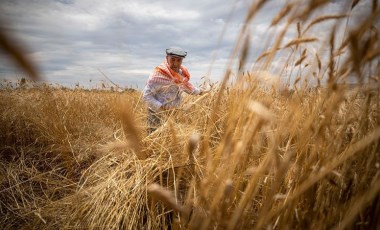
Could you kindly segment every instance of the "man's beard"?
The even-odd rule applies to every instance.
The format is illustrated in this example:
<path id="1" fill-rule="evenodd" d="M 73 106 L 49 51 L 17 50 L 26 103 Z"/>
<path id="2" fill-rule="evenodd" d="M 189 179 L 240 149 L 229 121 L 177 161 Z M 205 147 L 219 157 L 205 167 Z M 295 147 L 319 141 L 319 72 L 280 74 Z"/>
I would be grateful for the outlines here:
<path id="1" fill-rule="evenodd" d="M 172 67 L 171 69 L 176 72 L 178 73 L 180 68 L 179 67 L 175 68 L 177 67 Z"/>

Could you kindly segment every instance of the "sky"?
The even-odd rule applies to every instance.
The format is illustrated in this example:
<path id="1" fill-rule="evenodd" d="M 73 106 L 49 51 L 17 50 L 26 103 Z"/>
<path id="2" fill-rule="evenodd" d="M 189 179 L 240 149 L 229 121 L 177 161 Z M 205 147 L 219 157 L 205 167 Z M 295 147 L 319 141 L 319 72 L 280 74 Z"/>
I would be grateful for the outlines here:
<path id="1" fill-rule="evenodd" d="M 191 75 L 191 82 L 197 85 L 206 80 L 213 82 L 221 81 L 226 67 L 236 43 L 239 32 L 244 24 L 247 11 L 253 1 L 243 0 L 158 0 L 154 1 L 142 0 L 115 0 L 111 1 L 99 0 L 0 0 L 0 29 L 11 35 L 15 44 L 22 44 L 26 47 L 27 56 L 37 63 L 42 77 L 46 82 L 67 86 L 81 85 L 87 87 L 96 87 L 103 83 L 112 85 L 111 81 L 121 87 L 142 89 L 153 69 L 165 59 L 165 49 L 171 46 L 180 46 L 188 52 L 188 56 L 184 59 L 183 64 L 188 67 Z M 281 29 L 281 23 L 276 28 L 269 28 L 270 22 L 286 1 L 282 0 L 269 0 L 250 24 L 250 64 L 254 64 L 254 61 L 273 39 L 273 34 Z M 6 55 L 0 54 L 0 79 L 18 79 L 24 76 L 9 60 Z M 317 13 L 322 14 L 336 13 L 348 1 L 342 0 L 333 0 Z M 290 29 L 284 41 L 291 39 L 297 31 L 295 27 Z M 370 1 L 360 1 L 358 8 L 368 8 Z M 321 29 L 318 35 L 326 34 Z"/>

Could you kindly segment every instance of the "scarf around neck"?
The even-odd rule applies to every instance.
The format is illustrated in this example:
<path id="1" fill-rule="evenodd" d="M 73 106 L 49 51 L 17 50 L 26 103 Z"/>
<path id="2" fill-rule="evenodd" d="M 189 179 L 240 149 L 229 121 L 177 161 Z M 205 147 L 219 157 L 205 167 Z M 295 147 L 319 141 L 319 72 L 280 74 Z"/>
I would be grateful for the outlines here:
<path id="1" fill-rule="evenodd" d="M 173 80 L 176 84 L 185 86 L 187 88 L 190 90 L 194 90 L 194 87 L 190 84 L 189 79 L 190 79 L 190 75 L 186 67 L 182 65 L 181 64 L 180 70 L 181 68 L 182 75 L 176 72 L 170 68 L 168 63 L 169 62 L 165 61 L 154 69 L 166 77 Z"/>

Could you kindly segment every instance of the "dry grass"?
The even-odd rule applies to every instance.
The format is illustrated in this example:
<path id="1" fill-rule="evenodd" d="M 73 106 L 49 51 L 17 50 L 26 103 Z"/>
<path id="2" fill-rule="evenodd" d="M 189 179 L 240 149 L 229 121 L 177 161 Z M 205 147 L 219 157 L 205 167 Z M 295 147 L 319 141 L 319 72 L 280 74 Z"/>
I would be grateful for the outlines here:
<path id="1" fill-rule="evenodd" d="M 350 29 L 340 46 L 335 44 L 334 26 L 327 41 L 329 56 L 323 60 L 318 53 L 310 56 L 304 44 L 317 41 L 309 36 L 303 37 L 302 28 L 298 22 L 298 36 L 285 45 L 281 45 L 284 34 L 291 24 L 298 20 L 307 20 L 308 14 L 327 1 L 312 1 L 299 11 L 297 4 L 287 4 L 273 21 L 273 26 L 288 18 L 284 31 L 280 32 L 271 50 L 258 61 L 269 55 L 266 63 L 286 47 L 292 49 L 287 65 L 300 72 L 291 89 L 277 85 L 266 85 L 262 82 L 265 72 L 240 73 L 235 84 L 227 85 L 233 66 L 229 66 L 222 83 L 207 96 L 197 98 L 186 97 L 183 109 L 167 112 L 165 124 L 148 137 L 145 125 L 146 111 L 138 91 L 113 92 L 109 91 L 55 88 L 48 86 L 29 87 L 24 81 L 18 88 L 3 87 L 0 91 L 0 144 L 0 225 L 6 229 L 80 229 L 164 229 L 169 227 L 177 229 L 349 229 L 373 229 L 379 226 L 379 172 L 380 164 L 379 75 L 378 54 L 379 42 L 373 30 L 379 11 L 373 9 L 358 27 Z M 235 49 L 235 57 L 240 57 L 239 70 L 243 70 L 249 50 L 248 30 L 243 29 Z M 250 7 L 246 21 L 250 22 L 266 1 L 260 1 Z M 313 88 L 301 83 L 313 77 L 312 72 L 318 73 L 318 80 L 327 82 Z M 324 20 L 318 17 L 310 20 L 306 28 L 315 27 Z M 349 74 L 360 81 L 355 87 L 345 83 Z M 313 63 L 311 73 L 302 71 L 305 63 Z M 342 50 L 349 54 L 339 67 L 340 55 Z M 340 15 L 325 17 L 325 20 L 338 19 Z"/>

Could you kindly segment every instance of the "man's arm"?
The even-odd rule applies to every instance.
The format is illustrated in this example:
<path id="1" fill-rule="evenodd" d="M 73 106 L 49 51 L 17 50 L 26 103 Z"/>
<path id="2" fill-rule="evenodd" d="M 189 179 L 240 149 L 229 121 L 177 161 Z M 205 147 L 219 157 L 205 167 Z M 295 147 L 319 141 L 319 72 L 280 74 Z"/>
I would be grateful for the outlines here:
<path id="1" fill-rule="evenodd" d="M 201 95 L 201 90 L 194 86 L 189 82 L 187 82 L 187 84 L 182 86 L 182 90 L 188 94 L 193 95 Z"/>
<path id="2" fill-rule="evenodd" d="M 143 91 L 143 98 L 144 100 L 147 104 L 149 108 L 156 112 L 158 112 L 162 106 L 162 103 L 155 98 L 155 93 L 154 85 L 148 82 L 145 87 Z"/>

